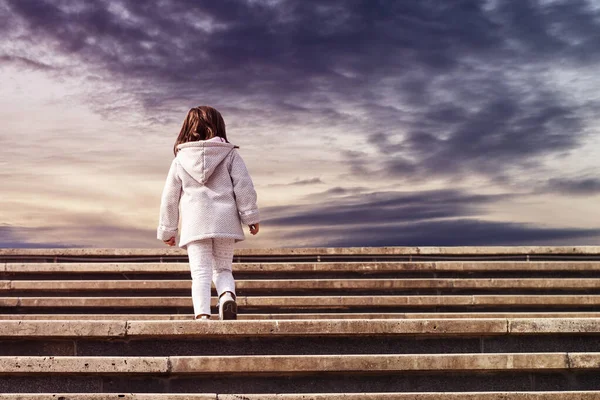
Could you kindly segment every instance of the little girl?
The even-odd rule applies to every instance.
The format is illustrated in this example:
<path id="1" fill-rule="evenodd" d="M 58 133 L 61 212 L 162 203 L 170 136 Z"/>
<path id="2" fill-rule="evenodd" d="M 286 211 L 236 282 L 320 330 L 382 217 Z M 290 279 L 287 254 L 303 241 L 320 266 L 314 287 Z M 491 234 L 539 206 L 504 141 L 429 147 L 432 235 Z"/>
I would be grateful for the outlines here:
<path id="1" fill-rule="evenodd" d="M 187 249 L 192 277 L 192 296 L 195 319 L 210 319 L 211 279 L 214 283 L 219 297 L 218 307 L 220 319 L 229 320 L 237 318 L 237 308 L 232 266 L 234 243 L 245 239 L 240 222 L 248 226 L 252 235 L 258 234 L 260 217 L 254 187 L 245 165 L 235 146 L 227 140 L 224 120 L 217 110 L 208 106 L 201 106 L 189 110 L 174 146 L 175 157 L 171 164 L 162 195 L 157 238 L 174 247 L 179 225 L 179 206 L 181 202 L 181 230 L 179 247 Z"/>

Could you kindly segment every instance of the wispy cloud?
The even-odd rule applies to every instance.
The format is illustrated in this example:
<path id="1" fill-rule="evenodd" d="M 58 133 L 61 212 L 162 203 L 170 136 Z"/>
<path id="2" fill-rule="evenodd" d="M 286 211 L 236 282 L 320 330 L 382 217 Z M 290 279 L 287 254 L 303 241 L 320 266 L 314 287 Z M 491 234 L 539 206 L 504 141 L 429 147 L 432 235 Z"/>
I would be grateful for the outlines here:
<path id="1" fill-rule="evenodd" d="M 66 248 L 79 247 L 76 244 L 57 241 L 32 241 L 31 238 L 36 232 L 31 232 L 35 229 L 30 228 L 13 226 L 5 224 L 1 224 L 0 227 L 0 248 Z"/>
<path id="2" fill-rule="evenodd" d="M 302 186 L 320 184 L 324 184 L 324 182 L 320 179 L 322 178 L 314 177 L 316 178 L 301 179 L 297 179 L 291 182 L 282 184 L 270 184 L 267 186 L 271 187 L 292 186 Z"/>
<path id="3" fill-rule="evenodd" d="M 13 64 L 19 67 L 29 68 L 37 70 L 50 70 L 54 68 L 47 64 L 30 59 L 25 57 L 6 55 L 0 55 L 0 64 Z"/>
<path id="4" fill-rule="evenodd" d="M 566 195 L 583 196 L 596 195 L 600 194 L 600 179 L 591 177 L 593 178 L 567 179 L 563 179 L 553 178 L 548 180 L 546 185 L 541 188 L 541 192 L 547 191 Z"/>
<path id="5" fill-rule="evenodd" d="M 306 196 L 308 199 L 319 200 L 326 200 L 332 197 L 337 197 L 341 196 L 352 195 L 368 191 L 368 188 L 364 187 L 344 187 L 336 186 L 321 192 L 312 193 Z"/>

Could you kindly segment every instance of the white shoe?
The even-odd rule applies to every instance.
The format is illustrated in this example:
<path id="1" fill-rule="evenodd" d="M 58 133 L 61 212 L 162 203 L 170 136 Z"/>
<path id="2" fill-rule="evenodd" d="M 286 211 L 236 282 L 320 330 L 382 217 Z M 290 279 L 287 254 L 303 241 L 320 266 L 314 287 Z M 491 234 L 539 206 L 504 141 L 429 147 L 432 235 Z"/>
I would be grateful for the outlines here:
<path id="1" fill-rule="evenodd" d="M 219 299 L 219 316 L 221 320 L 237 320 L 237 305 L 235 300 L 230 292 L 225 292 Z"/>

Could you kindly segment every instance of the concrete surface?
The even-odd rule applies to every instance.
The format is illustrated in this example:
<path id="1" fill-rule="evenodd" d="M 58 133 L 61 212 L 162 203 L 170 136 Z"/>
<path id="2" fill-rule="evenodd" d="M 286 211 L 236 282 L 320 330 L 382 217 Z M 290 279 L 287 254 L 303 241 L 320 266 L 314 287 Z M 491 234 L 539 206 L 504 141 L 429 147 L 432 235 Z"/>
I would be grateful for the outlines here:
<path id="1" fill-rule="evenodd" d="M 456 312 L 438 313 L 434 312 L 428 313 L 289 313 L 253 314 L 238 314 L 238 320 L 296 320 L 365 319 L 369 320 L 380 319 L 457 319 L 502 318 L 600 318 L 600 312 L 582 312 L 575 311 L 571 312 Z M 182 321 L 193 319 L 193 314 L 114 314 L 54 314 L 20 314 L 0 314 L 0 320 L 20 320 L 24 321 L 35 320 L 79 320 L 83 321 L 92 320 L 133 320 Z"/>
<path id="2" fill-rule="evenodd" d="M 0 320 L 0 337 L 17 337 L 21 338 L 28 337 L 88 337 L 92 338 L 97 337 L 125 337 L 127 330 L 127 321 L 103 321 L 89 320 L 85 321 L 73 320 L 22 320 L 18 321 L 12 320 Z M 1 314 L 0 318 L 4 318 Z"/>
<path id="3" fill-rule="evenodd" d="M 506 334 L 508 325 L 507 320 L 497 319 L 491 319 L 469 320 L 463 319 L 458 321 L 450 320 L 305 320 L 259 321 L 216 321 L 198 326 L 197 321 L 178 322 L 142 321 L 129 321 L 127 325 L 127 336 L 146 336 L 150 335 L 171 336 L 207 335 L 214 336 L 228 335 L 237 336 L 314 336 L 359 336 L 406 335 L 471 334 L 484 332 L 489 335 L 496 334 Z M 600 322 L 598 328 L 600 330 Z"/>
<path id="4" fill-rule="evenodd" d="M 122 399 L 139 400 L 218 400 L 217 394 L 162 394 L 106 393 L 102 394 L 86 393 L 25 393 L 21 394 L 0 394 L 0 400 L 118 400 Z M 235 395 L 229 399 L 236 399 Z M 236 400 L 240 400 L 239 396 Z"/>
<path id="5" fill-rule="evenodd" d="M 484 261 L 470 262 L 448 261 L 424 262 L 342 262 L 264 263 L 234 263 L 234 272 L 247 273 L 267 273 L 281 272 L 292 273 L 315 272 L 360 272 L 364 273 L 375 272 L 453 271 L 458 272 L 491 271 L 600 271 L 600 261 L 502 261 Z M 151 262 L 141 263 L 126 262 L 120 263 L 103 262 L 77 263 L 0 263 L 0 272 L 19 273 L 183 273 L 189 273 L 189 263 L 172 262 L 156 263 Z"/>
<path id="6" fill-rule="evenodd" d="M 0 357 L 0 376 L 11 374 L 112 374 L 118 373 L 127 374 L 167 374 L 169 370 L 169 363 L 167 357 L 36 357 L 19 356 L 15 357 Z"/>
<path id="7" fill-rule="evenodd" d="M 21 374 L 68 374 L 72 375 L 89 374 L 146 374 L 159 375 L 202 374 L 289 374 L 328 372 L 369 373 L 380 372 L 441 371 L 445 373 L 465 371 L 499 371 L 583 370 L 600 370 L 600 353 L 505 353 L 503 354 L 426 354 L 392 355 L 383 354 L 371 355 L 319 355 L 297 356 L 293 355 L 281 356 L 268 355 L 254 356 L 197 356 L 141 357 L 0 357 L 0 375 Z"/>
<path id="8" fill-rule="evenodd" d="M 136 337 L 145 336 L 168 337 L 201 337 L 226 335 L 230 337 L 291 336 L 356 336 L 437 335 L 474 335 L 481 336 L 513 334 L 517 335 L 546 334 L 600 333 L 600 318 L 550 318 L 546 319 L 526 318 L 505 319 L 501 318 L 487 319 L 399 319 L 361 320 L 357 319 L 317 320 L 282 320 L 210 321 L 205 323 L 193 320 L 181 321 L 140 321 L 40 320 L 0 320 L 0 337 L 6 338 L 45 337 Z"/>
<path id="9" fill-rule="evenodd" d="M 328 400 L 436 400 L 550 400 L 600 400 L 600 392 L 595 392 L 571 391 L 569 392 L 492 392 L 468 393 L 462 392 L 456 393 L 444 392 L 422 393 L 367 393 L 345 394 L 258 394 L 240 395 L 218 394 L 218 400 Z"/>
<path id="10" fill-rule="evenodd" d="M 574 307 L 594 305 L 600 305 L 600 295 L 495 295 L 410 295 L 350 296 L 237 296 L 237 302 L 240 307 L 270 308 L 323 309 L 346 309 L 354 307 L 394 307 L 398 306 L 421 307 L 478 306 L 492 307 L 497 306 L 557 306 Z M 186 296 L 150 297 L 137 296 L 133 297 L 19 297 L 0 297 L 0 307 L 24 307 L 47 308 L 61 307 L 72 308 L 114 308 L 183 307 L 187 308 L 191 307 L 191 297 Z M 211 304 L 216 305 L 216 297 L 212 297 Z"/>
<path id="11" fill-rule="evenodd" d="M 236 280 L 236 289 L 246 291 L 272 291 L 301 290 L 305 291 L 320 290 L 354 291 L 361 290 L 384 291 L 392 289 L 508 289 L 560 289 L 579 290 L 600 289 L 600 278 L 522 278 L 518 279 L 496 278 L 463 279 L 459 278 L 441 279 L 411 279 L 278 279 Z M 69 291 L 106 291 L 129 290 L 189 290 L 191 286 L 191 280 L 38 280 L 34 281 L 22 280 L 0 280 L 0 293 L 18 290 L 23 291 L 34 291 L 39 290 L 60 292 Z"/>
<path id="12" fill-rule="evenodd" d="M 182 249 L 0 249 L 0 260 L 42 256 L 48 261 L 69 256 L 74 262 L 0 262 L 4 280 L 0 281 L 0 305 L 5 313 L 13 309 L 24 314 L 0 314 L 0 335 L 4 356 L 0 357 L 0 391 L 25 390 L 28 386 L 42 391 L 80 388 L 84 391 L 191 391 L 198 395 L 124 395 L 133 399 L 319 399 L 367 398 L 501 400 L 600 399 L 600 392 L 510 393 L 497 390 L 538 390 L 600 389 L 600 353 L 595 352 L 595 340 L 600 334 L 600 261 L 561 261 L 561 256 L 600 256 L 600 247 L 411 247 L 328 249 L 238 249 L 235 256 L 271 257 L 275 261 L 291 257 L 312 262 L 236 263 L 233 271 L 249 274 L 237 281 L 239 290 L 280 293 L 276 296 L 238 296 L 238 304 L 256 314 L 240 314 L 240 321 L 193 321 L 188 314 L 150 314 L 156 306 L 170 312 L 191 310 L 190 296 L 146 296 L 162 290 L 189 290 L 190 279 L 166 279 L 190 274 L 186 262 L 120 262 L 130 257 L 186 257 Z M 386 256 L 496 256 L 507 261 L 482 261 L 468 257 L 471 261 L 401 262 L 369 262 L 369 254 L 387 260 Z M 428 390 L 496 390 L 484 393 L 396 393 L 383 397 L 378 393 L 340 394 L 284 394 L 307 391 L 352 391 L 382 388 L 401 391 Z M 478 294 L 422 295 L 386 295 L 391 290 L 471 290 Z M 507 289 L 588 291 L 581 294 L 548 294 L 544 295 L 492 294 Z M 152 290 L 144 296 L 96 297 L 84 297 L 86 291 L 120 291 Z M 351 257 L 362 262 L 317 262 L 318 256 Z M 555 261 L 525 261 L 527 255 L 556 255 Z M 285 296 L 285 290 L 314 291 L 313 296 Z M 314 296 L 320 290 L 340 290 L 342 295 Z M 355 290 L 370 290 L 381 294 L 351 295 Z M 267 311 L 310 311 L 307 314 L 271 313 Z M 251 388 L 258 395 L 231 394 Z M 305 273 L 308 279 L 278 279 Z M 91 262 L 105 257 L 115 257 L 111 263 Z M 117 314 L 130 308 L 146 314 Z M 538 309 L 545 312 L 506 312 L 512 310 Z M 283 394 L 260 394 L 260 387 Z M 95 279 L 104 274 L 115 274 L 108 280 Z M 471 310 L 478 312 L 438 312 L 442 310 Z M 221 351 L 202 348 L 222 344 Z M 136 273 L 147 274 L 139 280 L 130 278 Z M 321 272 L 334 279 L 316 279 Z M 520 261 L 510 261 L 511 255 L 521 255 Z M 362 312 L 332 313 L 333 309 Z M 410 313 L 384 313 L 385 309 Z M 77 274 L 78 280 L 70 280 L 68 274 Z M 48 314 L 27 314 L 28 310 Z M 480 312 L 497 309 L 503 312 Z"/>
<path id="13" fill-rule="evenodd" d="M 116 393 L 112 394 L 70 393 L 42 394 L 38 393 L 16 394 L 0 394 L 0 400 L 46 400 L 50 399 L 73 400 L 115 400 L 120 399 L 143 400 L 380 400 L 505 400 L 600 400 L 600 391 L 566 391 L 564 392 L 461 392 L 457 393 L 445 392 L 419 393 L 354 393 L 350 394 L 328 393 L 292 394 L 208 394 L 146 394 Z"/>
<path id="14" fill-rule="evenodd" d="M 248 249 L 236 249 L 235 255 L 381 255 L 464 255 L 539 254 L 555 254 L 568 255 L 600 254 L 600 246 L 483 246 L 479 247 L 467 246 L 451 246 L 449 247 L 365 247 L 343 248 L 270 248 Z M 60 249 L 12 249 L 0 249 L 0 256 L 75 256 L 79 257 L 86 256 L 162 256 L 185 255 L 185 250 L 178 248 L 135 249 L 129 248 L 118 249 L 112 248 L 82 248 Z"/>

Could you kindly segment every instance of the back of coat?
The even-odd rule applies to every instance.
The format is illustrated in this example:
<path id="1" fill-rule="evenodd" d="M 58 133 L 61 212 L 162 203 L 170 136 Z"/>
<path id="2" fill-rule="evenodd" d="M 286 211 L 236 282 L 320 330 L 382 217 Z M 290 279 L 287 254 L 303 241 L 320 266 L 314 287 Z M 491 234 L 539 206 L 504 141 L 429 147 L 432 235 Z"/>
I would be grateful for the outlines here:
<path id="1" fill-rule="evenodd" d="M 172 163 L 162 196 L 161 211 L 157 238 L 164 240 L 176 235 L 178 222 L 177 202 L 180 208 L 181 226 L 179 247 L 187 248 L 187 244 L 193 241 L 210 238 L 229 238 L 239 241 L 245 239 L 241 224 L 249 225 L 258 223 L 260 219 L 256 202 L 257 196 L 246 166 L 234 145 L 211 140 L 184 143 L 179 145 L 177 155 Z"/>

